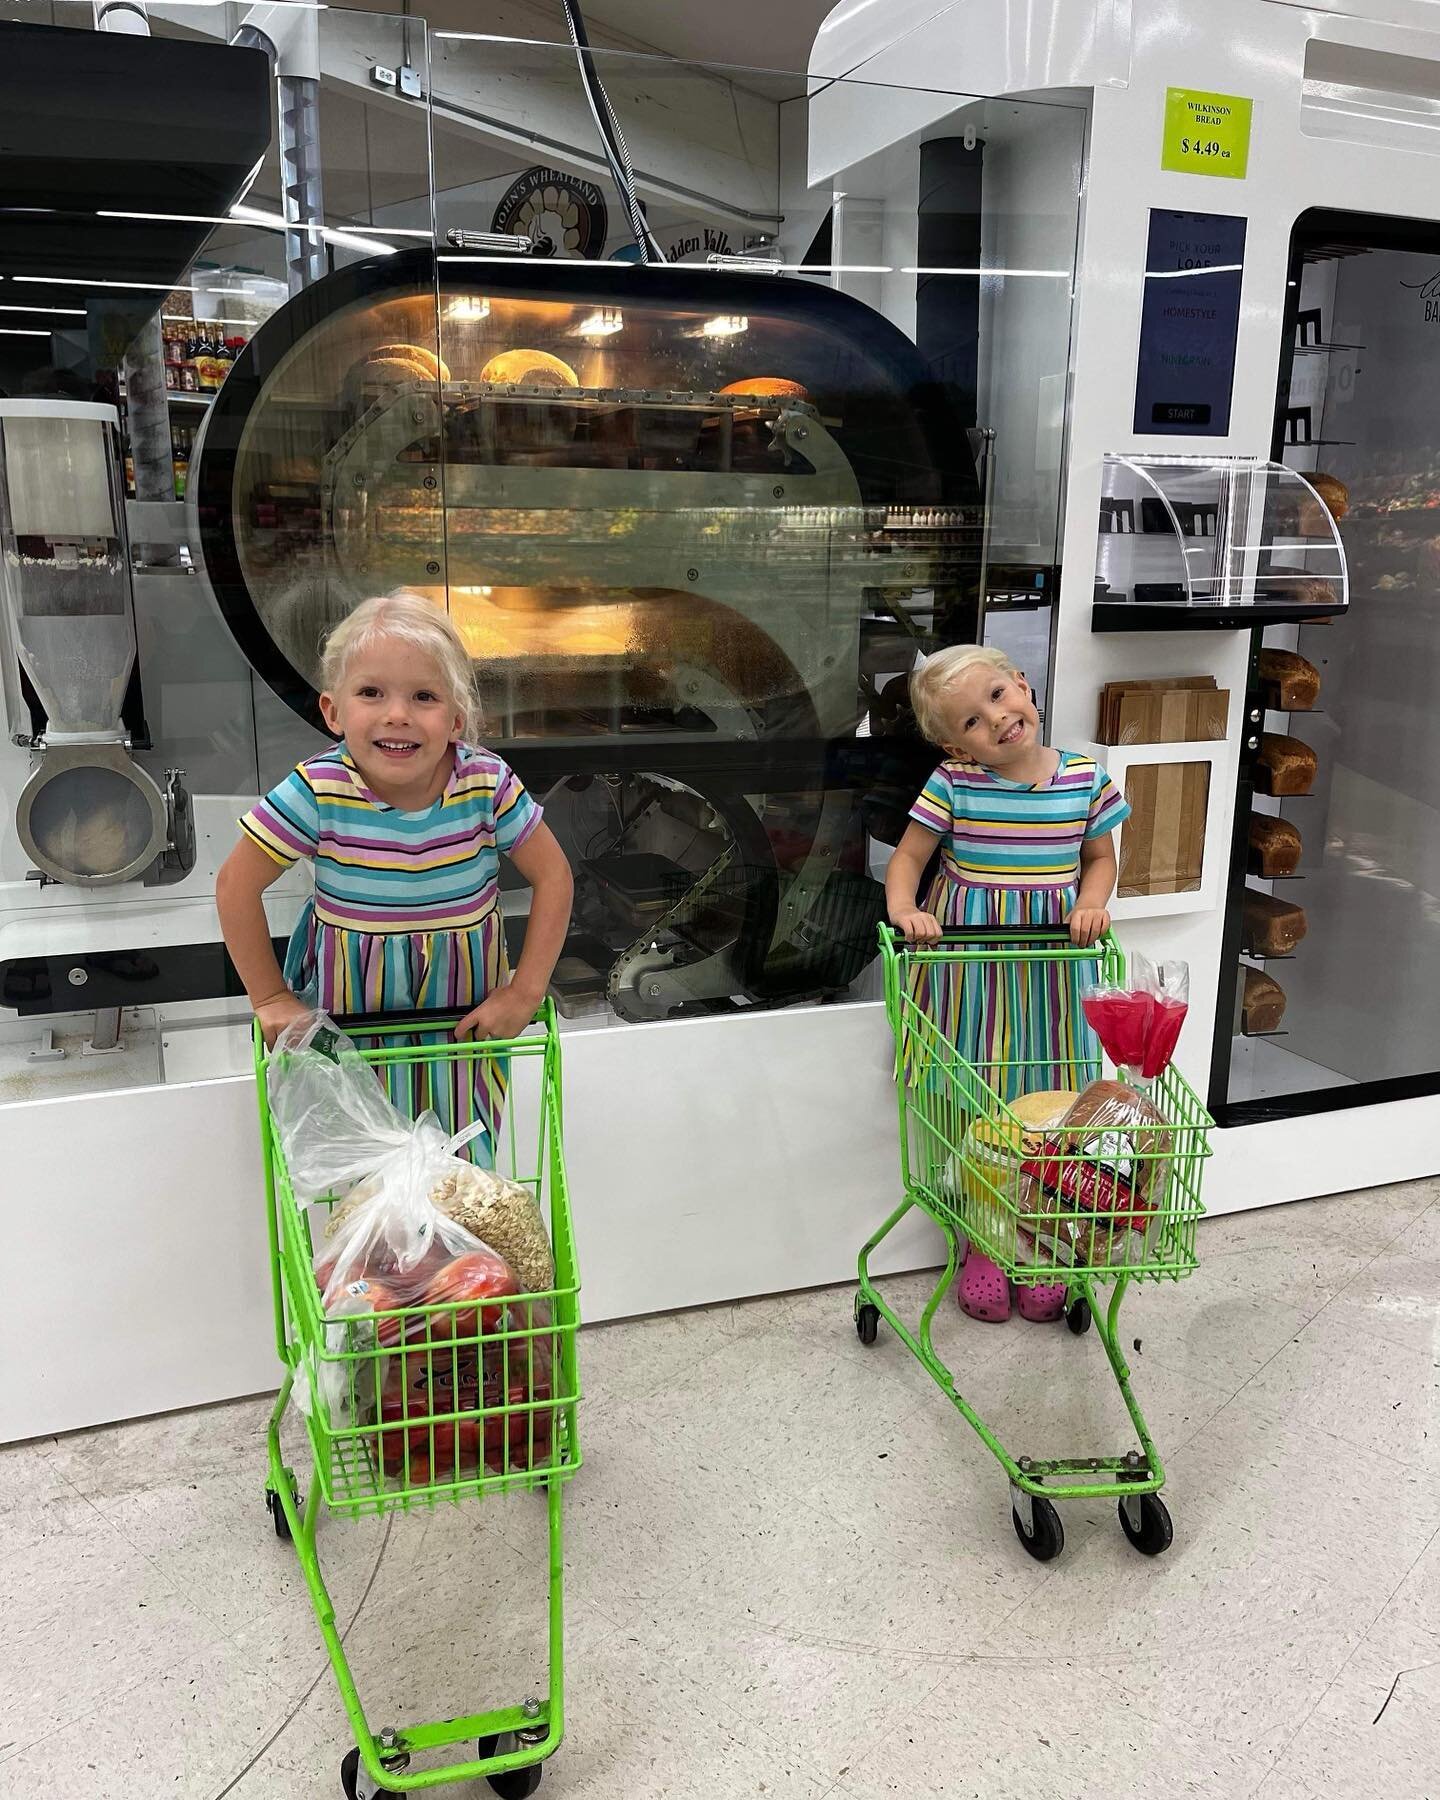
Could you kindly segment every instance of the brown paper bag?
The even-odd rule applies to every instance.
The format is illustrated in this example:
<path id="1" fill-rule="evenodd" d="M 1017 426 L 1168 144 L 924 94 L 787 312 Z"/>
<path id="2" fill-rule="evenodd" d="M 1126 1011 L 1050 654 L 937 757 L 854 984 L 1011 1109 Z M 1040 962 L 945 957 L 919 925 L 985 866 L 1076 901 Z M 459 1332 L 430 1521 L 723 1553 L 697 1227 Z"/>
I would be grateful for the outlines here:
<path id="1" fill-rule="evenodd" d="M 1121 829 L 1118 894 L 1124 898 L 1197 891 L 1202 879 L 1210 769 L 1207 763 L 1144 764 L 1129 769 L 1125 791 L 1133 812 Z"/>

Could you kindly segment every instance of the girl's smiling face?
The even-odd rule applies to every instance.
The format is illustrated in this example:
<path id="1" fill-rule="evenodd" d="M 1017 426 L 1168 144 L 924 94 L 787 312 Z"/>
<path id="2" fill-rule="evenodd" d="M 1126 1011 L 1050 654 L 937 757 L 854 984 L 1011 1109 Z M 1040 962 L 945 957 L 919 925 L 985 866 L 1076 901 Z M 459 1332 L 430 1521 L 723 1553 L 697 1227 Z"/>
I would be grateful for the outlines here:
<path id="1" fill-rule="evenodd" d="M 947 709 L 946 734 L 942 744 L 947 754 L 999 770 L 1033 754 L 1039 743 L 1039 716 L 1024 676 L 976 663 L 962 672 L 945 691 Z"/>
<path id="2" fill-rule="evenodd" d="M 330 730 L 343 739 L 365 783 L 384 799 L 434 798 L 448 780 L 451 766 L 450 748 L 463 734 L 464 723 L 439 664 L 422 650 L 398 637 L 381 637 L 355 653 L 336 692 L 320 695 L 321 711 Z"/>

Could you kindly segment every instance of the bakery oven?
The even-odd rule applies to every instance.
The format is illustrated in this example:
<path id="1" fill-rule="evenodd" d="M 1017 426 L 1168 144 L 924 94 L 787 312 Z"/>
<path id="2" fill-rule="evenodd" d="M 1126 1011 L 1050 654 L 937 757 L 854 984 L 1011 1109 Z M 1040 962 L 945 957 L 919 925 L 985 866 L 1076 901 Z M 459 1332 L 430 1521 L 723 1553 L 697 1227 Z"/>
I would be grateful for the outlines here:
<path id="1" fill-rule="evenodd" d="M 839 995 L 873 959 L 884 893 L 867 866 L 867 836 L 893 841 L 928 758 L 886 686 L 932 644 L 976 632 L 982 516 L 969 437 L 911 341 L 877 313 L 839 291 L 792 277 L 689 267 L 644 268 L 430 254 L 426 249 L 357 265 L 312 287 L 258 332 L 225 384 L 206 427 L 192 488 L 202 561 L 221 610 L 251 665 L 300 718 L 316 724 L 317 653 L 323 631 L 367 595 L 405 585 L 448 607 L 475 655 L 489 743 L 508 757 L 540 800 L 577 873 L 576 919 L 555 983 L 567 1011 L 642 1020 Z M 524 934 L 524 894 L 506 893 L 511 933 Z"/>
<path id="2" fill-rule="evenodd" d="M 1344 618 L 1271 627 L 1254 635 L 1226 929 L 1211 1106 L 1226 1123 L 1237 1124 L 1440 1091 L 1440 1019 L 1432 1000 L 1440 970 L 1440 527 L 1440 224 L 1324 210 L 1304 213 L 1294 226 L 1273 454 L 1307 475 L 1338 521 L 1349 570 L 1351 606 Z"/>

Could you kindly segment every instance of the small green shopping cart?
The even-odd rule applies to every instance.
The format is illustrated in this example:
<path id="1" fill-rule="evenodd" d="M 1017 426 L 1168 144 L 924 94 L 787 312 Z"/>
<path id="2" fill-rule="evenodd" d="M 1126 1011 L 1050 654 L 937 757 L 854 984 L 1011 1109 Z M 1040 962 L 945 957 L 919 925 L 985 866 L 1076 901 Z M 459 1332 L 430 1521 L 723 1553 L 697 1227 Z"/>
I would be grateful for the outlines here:
<path id="1" fill-rule="evenodd" d="M 1202 1173 L 1213 1122 L 1173 1064 L 1154 1082 L 1143 1123 L 1036 1124 L 1024 1101 L 1042 1090 L 1082 1090 L 1098 1072 L 1094 1064 L 1060 1061 L 973 1064 L 960 1054 L 935 1019 L 942 982 L 960 982 L 974 966 L 1023 963 L 1086 964 L 1104 984 L 1124 984 L 1124 957 L 1109 933 L 1092 949 L 1075 948 L 1066 934 L 1015 927 L 968 927 L 922 948 L 881 926 L 886 1008 L 896 1043 L 903 1200 L 861 1249 L 854 1321 L 862 1344 L 874 1344 L 881 1318 L 893 1329 L 999 1461 L 1009 1478 L 1014 1528 L 1026 1550 L 1040 1562 L 1060 1555 L 1065 1538 L 1054 1501 L 1113 1496 L 1125 1535 L 1136 1549 L 1153 1557 L 1169 1547 L 1174 1530 L 1163 1499 L 1164 1469 L 1134 1393 L 1117 1331 L 1121 1303 L 1132 1281 L 1178 1281 L 1194 1271 Z M 1012 1454 L 958 1388 L 932 1341 L 932 1322 L 956 1275 L 968 1241 L 1019 1284 L 1065 1283 L 1067 1324 L 1077 1337 L 1095 1325 L 1139 1444 L 1116 1455 L 1044 1457 Z M 948 1263 L 913 1332 L 887 1303 L 871 1279 L 869 1264 L 875 1249 L 915 1207 L 936 1221 L 946 1240 Z M 1096 1290 L 1112 1289 L 1105 1306 Z"/>
<path id="2" fill-rule="evenodd" d="M 267 1102 L 266 1052 L 257 1027 L 255 1053 L 278 1351 L 286 1372 L 269 1425 L 266 1501 L 277 1536 L 295 1547 L 356 1743 L 343 1759 L 340 1774 L 346 1800 L 368 1800 L 482 1778 L 502 1797 L 531 1796 L 541 1784 L 541 1764 L 560 1746 L 564 1725 L 562 1491 L 580 1464 L 576 1346 L 579 1284 L 564 1162 L 560 1049 L 553 1003 L 547 1000 L 530 1035 L 502 1043 L 455 1042 L 456 1014 L 377 1015 L 336 1021 L 376 1069 L 409 1064 L 417 1116 L 439 1092 L 474 1092 L 477 1082 L 454 1079 L 457 1063 L 477 1077 L 488 1063 L 492 1091 L 524 1087 L 524 1107 L 512 1096 L 496 1148 L 496 1169 L 534 1192 L 548 1228 L 556 1270 L 554 1290 L 476 1303 L 403 1307 L 339 1319 L 325 1317 L 316 1278 L 312 1213 L 320 1223 L 335 1200 L 308 1207 L 296 1201 Z M 548 1692 L 466 1717 L 372 1730 L 350 1669 L 320 1566 L 316 1532 L 323 1510 L 344 1517 L 413 1511 L 518 1491 L 546 1494 L 548 1504 Z M 287 1409 L 301 1394 L 313 1459 L 307 1498 L 283 1456 L 279 1431 Z M 517 1113 L 538 1108 L 538 1121 L 518 1139 Z M 434 1763 L 432 1757 L 464 1745 L 465 1760 Z"/>

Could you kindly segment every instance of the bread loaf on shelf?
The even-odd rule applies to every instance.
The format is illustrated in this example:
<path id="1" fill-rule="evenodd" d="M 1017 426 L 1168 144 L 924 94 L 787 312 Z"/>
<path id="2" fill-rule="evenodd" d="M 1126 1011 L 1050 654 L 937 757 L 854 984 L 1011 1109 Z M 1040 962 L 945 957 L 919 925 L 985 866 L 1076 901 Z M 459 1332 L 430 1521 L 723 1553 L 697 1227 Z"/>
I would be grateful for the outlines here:
<path id="1" fill-rule="evenodd" d="M 1249 851 L 1248 872 L 1267 878 L 1293 875 L 1298 868 L 1303 848 L 1301 835 L 1297 827 L 1288 820 L 1256 812 L 1250 817 L 1248 833 Z"/>
<path id="2" fill-rule="evenodd" d="M 1320 690 L 1320 671 L 1305 658 L 1294 652 L 1280 649 L 1263 648 L 1259 654 L 1258 675 L 1266 705 L 1275 710 L 1302 711 L 1313 709 Z"/>
<path id="3" fill-rule="evenodd" d="M 1304 910 L 1299 905 L 1252 890 L 1246 890 L 1243 907 L 1242 946 L 1249 953 L 1261 956 L 1284 956 L 1290 954 L 1307 933 L 1307 922 Z"/>
<path id="4" fill-rule="evenodd" d="M 1333 476 L 1318 471 L 1305 476 L 1333 520 L 1337 522 L 1344 518 L 1349 509 L 1349 490 L 1344 482 Z M 1330 522 L 1309 495 L 1303 495 L 1298 510 L 1298 534 L 1304 536 L 1329 536 Z"/>
<path id="5" fill-rule="evenodd" d="M 1261 1035 L 1277 1031 L 1283 1019 L 1286 1005 L 1286 995 L 1279 983 L 1268 973 L 1248 967 L 1244 973 L 1242 1008 L 1242 1031 L 1247 1035 Z"/>
<path id="6" fill-rule="evenodd" d="M 1301 740 L 1281 734 L 1263 733 L 1254 777 L 1256 790 L 1274 796 L 1297 796 L 1309 794 L 1317 771 L 1316 752 Z"/>

